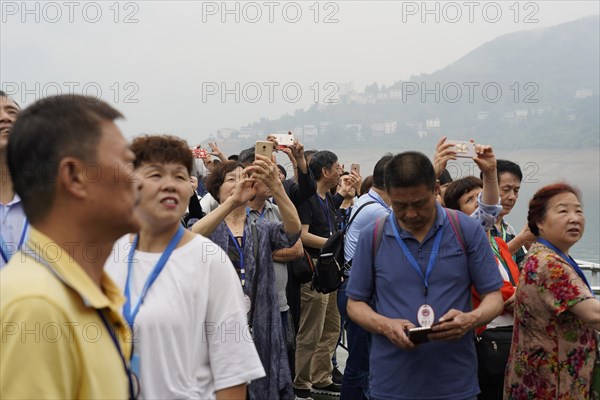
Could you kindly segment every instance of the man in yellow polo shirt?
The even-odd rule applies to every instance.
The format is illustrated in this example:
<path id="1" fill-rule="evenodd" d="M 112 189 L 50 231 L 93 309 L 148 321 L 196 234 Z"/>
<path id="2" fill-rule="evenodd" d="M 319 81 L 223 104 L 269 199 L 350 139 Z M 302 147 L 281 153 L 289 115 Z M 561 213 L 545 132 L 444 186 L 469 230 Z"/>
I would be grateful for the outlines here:
<path id="1" fill-rule="evenodd" d="M 134 156 L 114 120 L 123 116 L 101 100 L 73 95 L 65 95 L 40 100 L 22 112 L 13 127 L 8 145 L 8 162 L 16 193 L 20 196 L 31 227 L 26 244 L 0 272 L 0 311 L 1 333 L 0 372 L 0 398 L 44 399 L 49 398 L 72 399 L 76 398 L 123 399 L 132 397 L 135 390 L 135 381 L 128 372 L 132 336 L 120 313 L 124 300 L 119 290 L 102 269 L 116 239 L 139 228 L 134 212 L 138 199 L 141 184 L 132 171 Z"/>

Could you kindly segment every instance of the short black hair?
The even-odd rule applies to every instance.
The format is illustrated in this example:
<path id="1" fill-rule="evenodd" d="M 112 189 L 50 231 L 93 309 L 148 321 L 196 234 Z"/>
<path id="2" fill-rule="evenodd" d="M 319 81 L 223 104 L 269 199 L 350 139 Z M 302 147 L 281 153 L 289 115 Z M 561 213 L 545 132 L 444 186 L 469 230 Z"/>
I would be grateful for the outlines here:
<path id="1" fill-rule="evenodd" d="M 325 168 L 329 171 L 338 160 L 337 154 L 327 150 L 317 151 L 313 156 L 310 162 L 309 167 L 315 179 L 315 181 L 319 181 L 322 177 L 322 169 Z"/>
<path id="2" fill-rule="evenodd" d="M 393 188 L 397 188 L 416 187 L 424 183 L 427 189 L 433 192 L 436 186 L 436 177 L 433 165 L 427 156 L 422 153 L 413 151 L 409 151 L 398 154 L 392 157 L 390 161 L 386 164 L 384 177 L 385 187 L 388 192 Z"/>
<path id="3" fill-rule="evenodd" d="M 21 110 L 21 108 L 19 104 L 13 98 L 3 91 L 0 90 L 0 97 L 4 97 L 9 99 L 13 102 L 14 102 L 18 109 Z"/>
<path id="4" fill-rule="evenodd" d="M 285 168 L 280 164 L 277 164 L 277 167 L 280 172 L 281 172 L 285 179 L 286 177 L 287 179 L 287 172 Z"/>
<path id="5" fill-rule="evenodd" d="M 381 157 L 374 167 L 372 177 L 372 186 L 378 189 L 383 190 L 385 185 L 384 181 L 385 169 L 386 164 L 392 159 L 393 155 L 391 153 L 387 153 Z"/>
<path id="6" fill-rule="evenodd" d="M 7 148 L 8 165 L 15 191 L 21 198 L 25 212 L 31 222 L 35 223 L 48 214 L 53 204 L 55 193 L 55 180 L 58 174 L 59 163 L 65 157 L 72 156 L 88 162 L 96 161 L 97 153 L 97 146 L 101 139 L 102 133 L 101 124 L 106 121 L 113 121 L 124 116 L 105 102 L 92 97 L 69 94 L 44 98 L 36 102 L 21 112 L 11 130 L 11 136 Z"/>
<path id="7" fill-rule="evenodd" d="M 508 160 L 497 160 L 497 164 L 498 180 L 503 173 L 510 173 L 517 177 L 520 183 L 522 181 L 523 177 L 522 171 L 518 164 Z"/>
<path id="8" fill-rule="evenodd" d="M 522 182 L 523 176 L 520 166 L 516 163 L 508 160 L 498 159 L 496 163 L 497 163 L 497 173 L 498 181 L 500 180 L 500 176 L 505 173 L 509 173 L 513 175 L 518 178 L 519 182 Z M 483 172 L 480 173 L 480 178 L 483 179 Z"/>
<path id="9" fill-rule="evenodd" d="M 459 201 L 462 196 L 467 193 L 477 188 L 483 188 L 483 181 L 476 177 L 472 176 L 468 176 L 451 182 L 447 188 L 444 194 L 444 204 L 446 208 L 448 208 L 461 211 Z"/>
<path id="10" fill-rule="evenodd" d="M 310 161 L 314 155 L 314 154 L 318 152 L 318 150 L 314 149 L 309 149 L 311 150 L 306 150 L 304 151 L 304 155 L 307 165 L 311 162 Z"/>
<path id="11" fill-rule="evenodd" d="M 453 180 L 451 176 L 451 175 L 447 169 L 444 169 L 440 175 L 438 179 L 440 184 L 443 185 L 451 183 Z"/>
<path id="12" fill-rule="evenodd" d="M 240 152 L 237 161 L 239 162 L 246 167 L 251 164 L 255 161 L 255 147 L 251 147 L 246 149 L 245 149 Z"/>

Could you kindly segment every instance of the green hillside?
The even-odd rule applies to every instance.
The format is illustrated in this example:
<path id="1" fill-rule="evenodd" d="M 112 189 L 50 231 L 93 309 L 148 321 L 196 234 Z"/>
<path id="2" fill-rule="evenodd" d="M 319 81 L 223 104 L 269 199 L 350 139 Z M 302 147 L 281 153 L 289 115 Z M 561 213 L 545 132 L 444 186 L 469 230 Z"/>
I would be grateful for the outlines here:
<path id="1" fill-rule="evenodd" d="M 261 120 L 241 130 L 259 136 L 266 132 L 294 129 L 307 144 L 318 143 L 319 147 L 329 145 L 355 147 L 357 142 L 397 145 L 407 141 L 428 148 L 443 134 L 456 139 L 476 138 L 480 142 L 491 143 L 500 148 L 560 147 L 578 148 L 600 145 L 599 103 L 600 73 L 600 16 L 593 16 L 557 26 L 508 34 L 486 43 L 436 73 L 414 76 L 408 81 L 400 81 L 387 88 L 374 84 L 360 92 L 343 93 L 338 104 L 315 106 L 275 120 Z"/>

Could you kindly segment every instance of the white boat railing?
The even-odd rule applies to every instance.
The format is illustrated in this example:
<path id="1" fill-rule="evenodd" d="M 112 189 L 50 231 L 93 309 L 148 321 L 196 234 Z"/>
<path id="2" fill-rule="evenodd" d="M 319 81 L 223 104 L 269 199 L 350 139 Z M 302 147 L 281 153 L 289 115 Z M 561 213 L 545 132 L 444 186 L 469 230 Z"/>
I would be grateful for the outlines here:
<path id="1" fill-rule="evenodd" d="M 580 267 L 583 271 L 586 276 L 595 295 L 600 298 L 600 264 L 587 261 L 575 260 Z"/>

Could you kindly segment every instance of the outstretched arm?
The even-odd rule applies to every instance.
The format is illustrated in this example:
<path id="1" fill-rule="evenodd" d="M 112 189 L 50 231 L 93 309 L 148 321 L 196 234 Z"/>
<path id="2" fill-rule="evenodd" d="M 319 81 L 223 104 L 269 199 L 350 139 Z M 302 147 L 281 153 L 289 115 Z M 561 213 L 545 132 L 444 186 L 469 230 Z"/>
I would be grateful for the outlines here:
<path id="1" fill-rule="evenodd" d="M 227 159 L 224 154 L 218 147 L 216 143 L 217 142 L 210 142 L 208 143 L 211 150 L 210 154 L 217 157 L 222 161 L 227 161 Z"/>
<path id="2" fill-rule="evenodd" d="M 473 160 L 482 172 L 483 180 L 483 187 L 482 202 L 486 205 L 494 205 L 499 203 L 499 189 L 497 177 L 496 162 L 496 158 L 494 153 L 492 147 L 488 145 L 476 144 L 475 146 L 477 155 L 473 159 Z"/>

